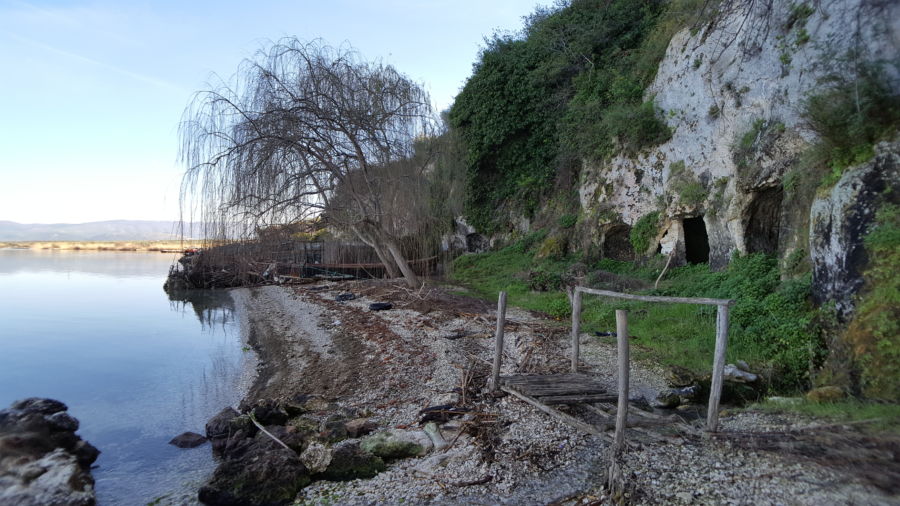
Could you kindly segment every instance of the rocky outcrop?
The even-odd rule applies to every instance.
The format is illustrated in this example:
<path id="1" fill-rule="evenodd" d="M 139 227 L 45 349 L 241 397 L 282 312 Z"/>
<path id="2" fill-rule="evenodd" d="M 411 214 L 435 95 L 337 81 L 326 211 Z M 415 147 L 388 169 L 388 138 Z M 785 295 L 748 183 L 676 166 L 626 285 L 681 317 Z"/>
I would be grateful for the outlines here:
<path id="1" fill-rule="evenodd" d="M 726 266 L 733 252 L 764 252 L 785 259 L 793 252 L 806 249 L 811 192 L 801 198 L 783 193 L 784 177 L 795 165 L 801 152 L 815 139 L 801 116 L 803 99 L 822 88 L 821 78 L 835 71 L 845 75 L 853 69 L 834 57 L 863 47 L 867 61 L 893 60 L 900 44 L 900 3 L 878 3 L 865 0 L 813 3 L 798 15 L 799 2 L 722 2 L 719 14 L 706 25 L 674 35 L 654 81 L 646 90 L 644 100 L 653 100 L 672 132 L 671 140 L 634 156 L 621 155 L 601 164 L 584 164 L 580 178 L 579 193 L 583 219 L 580 224 L 586 235 L 609 226 L 632 226 L 643 216 L 656 211 L 662 211 L 661 253 L 674 252 L 675 264 L 702 260 L 705 250 L 711 267 Z M 593 234 L 592 241 L 604 241 L 603 234 Z M 898 76 L 890 74 L 894 86 L 898 86 Z M 603 244 L 592 246 L 602 252 Z"/>
<path id="2" fill-rule="evenodd" d="M 854 309 L 854 297 L 863 285 L 863 273 L 869 260 L 863 240 L 870 229 L 878 209 L 886 203 L 900 204 L 900 142 L 886 143 L 876 146 L 876 157 L 869 162 L 847 170 L 835 186 L 814 201 L 811 209 L 809 245 L 813 267 L 813 292 L 819 303 L 834 302 L 840 316 L 845 317 Z"/>
<path id="3" fill-rule="evenodd" d="M 95 504 L 94 482 L 89 468 L 101 452 L 75 434 L 79 426 L 78 420 L 68 414 L 66 405 L 56 400 L 37 398 L 29 398 L 12 404 L 10 408 L 0 411 L 0 504 L 14 504 L 18 506 L 46 505 L 65 506 L 89 506 Z"/>
<path id="4" fill-rule="evenodd" d="M 290 503 L 301 489 L 314 480 L 341 481 L 372 477 L 387 468 L 385 461 L 424 455 L 433 447 L 431 439 L 425 432 L 392 429 L 365 436 L 377 428 L 375 423 L 354 410 L 342 408 L 319 397 L 298 396 L 289 401 L 276 402 L 264 400 L 242 406 L 243 414 L 232 408 L 226 408 L 209 420 L 206 426 L 206 434 L 212 444 L 213 454 L 222 460 L 213 475 L 199 491 L 199 501 L 212 505 L 278 505 Z"/>
<path id="5" fill-rule="evenodd" d="M 464 217 L 460 216 L 453 219 L 453 231 L 444 235 L 441 240 L 441 247 L 442 251 L 460 252 L 469 253 L 478 253 L 486 251 L 490 245 L 489 240 L 477 232 L 476 229 L 467 223 Z"/>

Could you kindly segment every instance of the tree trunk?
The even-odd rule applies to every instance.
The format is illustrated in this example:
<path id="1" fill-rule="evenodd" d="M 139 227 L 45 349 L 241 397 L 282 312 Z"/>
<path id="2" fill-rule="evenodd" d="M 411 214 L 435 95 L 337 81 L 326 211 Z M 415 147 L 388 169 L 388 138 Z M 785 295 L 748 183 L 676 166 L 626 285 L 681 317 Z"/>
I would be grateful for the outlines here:
<path id="1" fill-rule="evenodd" d="M 409 265 L 396 241 L 391 238 L 385 239 L 385 244 L 395 260 L 397 265 L 402 272 L 404 278 L 409 287 L 414 288 L 419 288 L 419 281 L 417 276 Z"/>
<path id="2" fill-rule="evenodd" d="M 393 261 L 390 257 L 386 255 L 381 246 L 373 242 L 372 246 L 379 259 L 386 269 L 387 275 L 390 278 L 397 278 L 401 276 L 401 274 L 397 267 L 397 263 Z"/>
<path id="3" fill-rule="evenodd" d="M 385 252 L 381 244 L 377 239 L 377 234 L 369 235 L 365 233 L 357 226 L 350 226 L 353 231 L 362 242 L 373 248 L 380 261 L 385 267 L 388 277 L 393 279 L 401 276 L 401 274 L 397 267 L 397 265 Z"/>

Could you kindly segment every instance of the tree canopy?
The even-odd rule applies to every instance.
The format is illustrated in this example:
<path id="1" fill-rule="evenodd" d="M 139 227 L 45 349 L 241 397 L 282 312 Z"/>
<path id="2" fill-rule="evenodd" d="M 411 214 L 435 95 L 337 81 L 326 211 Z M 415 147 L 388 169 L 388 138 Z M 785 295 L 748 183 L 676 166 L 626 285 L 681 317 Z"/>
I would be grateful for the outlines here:
<path id="1" fill-rule="evenodd" d="M 182 160 L 187 166 L 182 188 L 183 203 L 196 202 L 204 223 L 210 224 L 207 236 L 223 239 L 242 238 L 269 224 L 294 222 L 321 216 L 373 247 L 391 275 L 400 270 L 411 285 L 417 281 L 400 248 L 401 233 L 410 233 L 409 199 L 401 199 L 403 192 L 417 192 L 430 160 L 421 145 L 434 134 L 435 123 L 427 93 L 417 84 L 388 64 L 364 61 L 350 46 L 332 47 L 320 41 L 305 42 L 288 37 L 241 64 L 231 83 L 220 82 L 196 94 L 184 113 L 180 131 Z"/>

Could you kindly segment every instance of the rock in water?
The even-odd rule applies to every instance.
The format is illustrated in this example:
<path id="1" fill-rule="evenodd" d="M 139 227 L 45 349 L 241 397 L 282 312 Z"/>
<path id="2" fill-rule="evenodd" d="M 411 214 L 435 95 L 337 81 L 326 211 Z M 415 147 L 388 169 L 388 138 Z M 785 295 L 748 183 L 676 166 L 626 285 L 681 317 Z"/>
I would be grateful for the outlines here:
<path id="1" fill-rule="evenodd" d="M 231 420 L 240 416 L 240 413 L 230 407 L 226 407 L 205 424 L 206 437 L 211 439 L 218 438 L 227 437 L 229 432 L 230 424 Z"/>
<path id="2" fill-rule="evenodd" d="M 194 448 L 207 442 L 207 438 L 197 433 L 188 431 L 181 434 L 169 441 L 170 444 L 180 448 Z"/>
<path id="3" fill-rule="evenodd" d="M 21 506 L 55 505 L 60 506 L 90 506 L 95 504 L 94 481 L 90 473 L 90 467 L 100 453 L 97 449 L 73 433 L 78 427 L 78 421 L 66 413 L 66 405 L 56 400 L 35 398 L 14 402 L 10 409 L 0 411 L 0 487 L 0 503 Z"/>

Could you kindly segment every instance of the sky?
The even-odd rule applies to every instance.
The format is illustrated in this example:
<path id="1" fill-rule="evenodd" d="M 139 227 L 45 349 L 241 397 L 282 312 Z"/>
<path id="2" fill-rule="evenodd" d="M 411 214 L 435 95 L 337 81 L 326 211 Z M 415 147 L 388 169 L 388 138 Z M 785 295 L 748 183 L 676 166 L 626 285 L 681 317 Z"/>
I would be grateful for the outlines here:
<path id="1" fill-rule="evenodd" d="M 0 219 L 28 223 L 76 223 L 117 219 L 173 220 L 178 218 L 178 189 L 184 168 L 179 164 L 177 131 L 183 110 L 194 92 L 205 88 L 213 75 L 229 78 L 242 61 L 274 40 L 291 35 L 306 40 L 321 38 L 333 46 L 348 42 L 367 59 L 383 59 L 426 87 L 439 111 L 449 106 L 470 73 L 485 37 L 498 30 L 517 30 L 539 2 L 535 0 L 295 0 L 246 2 L 194 0 L 44 1 L 0 0 L 0 199 Z"/>

